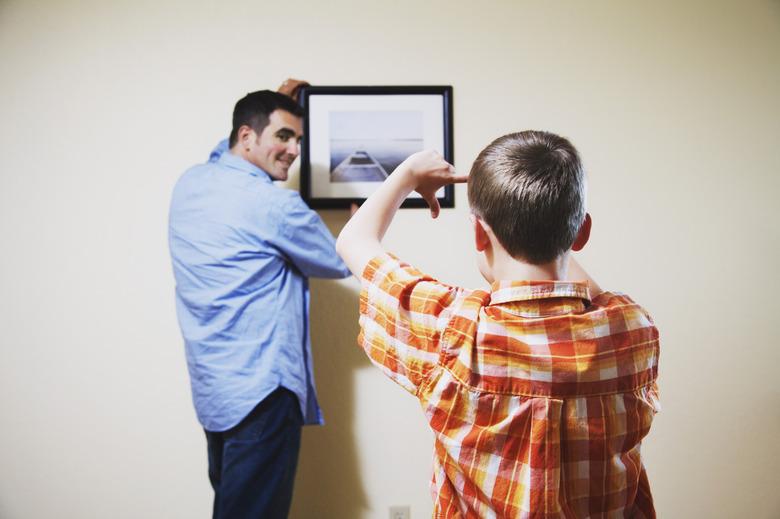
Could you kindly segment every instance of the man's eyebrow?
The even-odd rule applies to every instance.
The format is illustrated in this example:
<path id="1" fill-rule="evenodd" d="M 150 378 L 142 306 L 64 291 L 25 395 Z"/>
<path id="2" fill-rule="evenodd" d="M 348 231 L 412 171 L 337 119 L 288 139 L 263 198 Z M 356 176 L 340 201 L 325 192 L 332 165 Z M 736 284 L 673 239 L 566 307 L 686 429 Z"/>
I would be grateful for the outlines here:
<path id="1" fill-rule="evenodd" d="M 280 137 L 285 137 L 289 138 L 294 136 L 299 143 L 302 139 L 302 134 L 298 134 L 291 128 L 285 127 L 279 128 L 275 134 Z"/>

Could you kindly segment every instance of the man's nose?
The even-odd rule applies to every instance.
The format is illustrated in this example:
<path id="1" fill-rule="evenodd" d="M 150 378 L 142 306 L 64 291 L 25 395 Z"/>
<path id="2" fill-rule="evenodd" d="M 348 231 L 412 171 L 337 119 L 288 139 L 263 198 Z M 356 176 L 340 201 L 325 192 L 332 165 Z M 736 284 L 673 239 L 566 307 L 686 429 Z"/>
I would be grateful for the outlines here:
<path id="1" fill-rule="evenodd" d="M 288 154 L 296 156 L 299 154 L 300 147 L 298 142 L 292 139 L 289 140 L 287 144 L 287 148 L 286 150 Z"/>

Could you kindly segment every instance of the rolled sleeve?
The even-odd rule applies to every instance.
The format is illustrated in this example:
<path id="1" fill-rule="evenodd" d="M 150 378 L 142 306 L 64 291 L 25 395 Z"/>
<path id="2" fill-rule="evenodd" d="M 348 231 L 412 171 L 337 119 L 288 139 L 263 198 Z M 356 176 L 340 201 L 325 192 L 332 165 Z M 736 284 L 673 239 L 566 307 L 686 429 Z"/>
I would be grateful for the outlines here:
<path id="1" fill-rule="evenodd" d="M 414 395 L 426 377 L 439 361 L 439 339 L 448 322 L 451 309 L 464 290 L 440 283 L 390 254 L 385 253 L 372 259 L 366 266 L 361 276 L 360 313 L 360 332 L 358 342 L 370 359 L 388 376 Z"/>

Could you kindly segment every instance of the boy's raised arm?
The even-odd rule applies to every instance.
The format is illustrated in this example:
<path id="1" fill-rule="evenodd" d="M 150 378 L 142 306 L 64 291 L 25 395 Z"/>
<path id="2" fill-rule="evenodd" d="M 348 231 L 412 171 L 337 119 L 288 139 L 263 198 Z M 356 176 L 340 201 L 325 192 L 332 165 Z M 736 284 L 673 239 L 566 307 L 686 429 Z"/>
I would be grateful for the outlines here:
<path id="1" fill-rule="evenodd" d="M 457 175 L 452 165 L 446 162 L 440 154 L 431 150 L 425 150 L 412 155 L 402 162 L 384 182 L 363 204 L 340 232 L 335 248 L 353 274 L 360 277 L 365 266 L 371 259 L 384 251 L 381 245 L 381 241 L 398 208 L 410 192 L 417 191 L 429 204 L 433 218 L 437 218 L 440 208 L 435 192 L 446 184 L 466 182 L 467 175 Z"/>

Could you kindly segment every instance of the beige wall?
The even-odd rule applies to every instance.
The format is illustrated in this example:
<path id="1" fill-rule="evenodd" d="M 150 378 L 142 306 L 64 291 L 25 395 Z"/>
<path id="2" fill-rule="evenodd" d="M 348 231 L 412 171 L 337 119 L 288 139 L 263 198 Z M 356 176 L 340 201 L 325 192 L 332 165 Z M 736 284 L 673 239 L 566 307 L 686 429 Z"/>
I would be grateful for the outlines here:
<path id="1" fill-rule="evenodd" d="M 205 442 L 191 407 L 183 350 L 174 314 L 172 277 L 166 250 L 167 203 L 173 183 L 183 169 L 205 158 L 212 145 L 227 133 L 232 103 L 247 91 L 276 85 L 290 74 L 320 84 L 452 84 L 455 90 L 455 166 L 464 171 L 482 147 L 501 133 L 526 128 L 549 129 L 570 137 L 582 152 L 590 177 L 589 205 L 595 221 L 592 242 L 581 258 L 604 286 L 630 293 L 654 314 L 662 335 L 661 384 L 664 407 L 644 448 L 660 518 L 780 517 L 777 468 L 780 431 L 777 320 L 779 246 L 777 194 L 780 187 L 780 4 L 777 0 L 738 2 L 280 2 L 243 1 L 217 8 L 217 2 L 73 2 L 4 0 L 0 2 L 0 229 L 1 235 L 0 362 L 0 518 L 208 518 L 211 495 L 206 476 Z M 431 506 L 427 485 L 432 443 L 416 401 L 370 366 L 356 347 L 356 281 L 313 281 L 313 322 L 318 380 L 328 425 L 305 431 L 293 517 L 386 518 L 390 504 L 411 505 L 413 518 L 429 517 Z M 457 187 L 457 206 L 432 223 L 422 211 L 402 211 L 386 238 L 387 247 L 447 282 L 481 286 L 473 264 L 464 188 Z M 322 212 L 334 232 L 345 222 L 344 212 Z"/>

